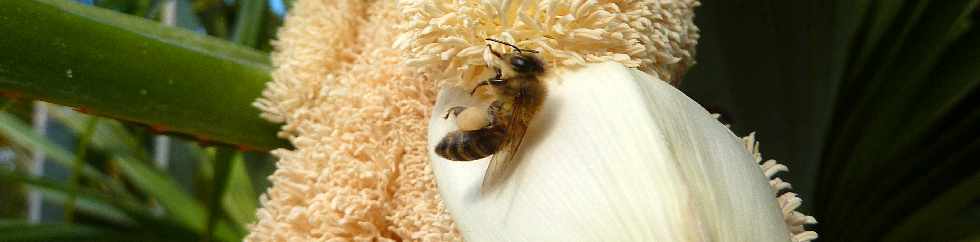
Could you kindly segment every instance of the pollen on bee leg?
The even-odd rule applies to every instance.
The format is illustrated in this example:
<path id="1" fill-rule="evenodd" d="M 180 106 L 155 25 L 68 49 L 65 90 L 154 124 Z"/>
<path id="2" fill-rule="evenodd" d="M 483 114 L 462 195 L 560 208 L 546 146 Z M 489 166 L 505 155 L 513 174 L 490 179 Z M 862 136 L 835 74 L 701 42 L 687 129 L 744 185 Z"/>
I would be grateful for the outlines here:
<path id="1" fill-rule="evenodd" d="M 456 120 L 457 128 L 462 131 L 468 131 L 477 130 L 486 127 L 489 123 L 488 114 L 485 107 L 478 106 L 476 107 L 469 107 L 461 112 L 456 116 Z"/>

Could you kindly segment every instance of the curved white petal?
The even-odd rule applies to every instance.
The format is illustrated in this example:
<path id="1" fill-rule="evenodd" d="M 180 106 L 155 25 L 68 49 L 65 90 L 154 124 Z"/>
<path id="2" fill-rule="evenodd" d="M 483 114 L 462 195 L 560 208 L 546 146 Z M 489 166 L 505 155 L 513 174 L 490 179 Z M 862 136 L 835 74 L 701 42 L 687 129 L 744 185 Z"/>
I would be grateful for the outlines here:
<path id="1" fill-rule="evenodd" d="M 448 161 L 433 153 L 432 148 L 446 133 L 454 129 L 454 122 L 441 119 L 447 107 L 474 103 L 464 90 L 448 88 L 441 91 L 429 127 L 429 149 L 440 192 L 460 231 L 468 241 L 790 241 L 789 232 L 768 180 L 738 137 L 710 116 L 702 107 L 673 87 L 651 76 L 615 63 L 602 63 L 563 73 L 549 81 L 550 92 L 544 105 L 530 126 L 513 173 L 490 193 L 480 194 L 479 190 L 488 159 L 471 162 Z"/>

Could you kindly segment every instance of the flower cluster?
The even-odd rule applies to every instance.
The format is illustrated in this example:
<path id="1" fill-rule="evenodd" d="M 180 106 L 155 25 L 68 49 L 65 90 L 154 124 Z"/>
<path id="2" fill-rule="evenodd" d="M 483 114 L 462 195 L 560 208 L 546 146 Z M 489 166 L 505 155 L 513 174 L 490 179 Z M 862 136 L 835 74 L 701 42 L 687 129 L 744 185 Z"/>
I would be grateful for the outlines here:
<path id="1" fill-rule="evenodd" d="M 693 52 L 699 36 L 697 27 L 693 24 L 693 9 L 700 4 L 695 0 L 644 0 L 622 1 L 600 0 L 485 1 L 475 0 L 440 0 L 436 1 L 406 0 L 401 2 L 402 13 L 410 19 L 399 27 L 403 33 L 395 40 L 395 47 L 404 50 L 407 56 L 405 64 L 419 69 L 448 84 L 469 85 L 481 75 L 487 75 L 486 65 L 489 54 L 485 38 L 492 38 L 512 43 L 523 48 L 537 50 L 545 61 L 555 67 L 577 67 L 589 63 L 612 61 L 638 69 L 668 82 L 678 81 L 683 74 L 694 62 Z M 504 46 L 493 45 L 500 51 L 512 51 Z"/>

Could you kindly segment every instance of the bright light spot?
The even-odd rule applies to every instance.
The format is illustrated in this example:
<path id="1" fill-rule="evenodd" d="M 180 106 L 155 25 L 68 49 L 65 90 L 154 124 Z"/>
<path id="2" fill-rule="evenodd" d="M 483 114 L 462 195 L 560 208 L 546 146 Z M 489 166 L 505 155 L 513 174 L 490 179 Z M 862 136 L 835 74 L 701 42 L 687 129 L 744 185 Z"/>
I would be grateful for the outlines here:
<path id="1" fill-rule="evenodd" d="M 284 16 L 287 10 L 283 0 L 269 0 L 269 7 L 272 12 L 281 17 Z"/>

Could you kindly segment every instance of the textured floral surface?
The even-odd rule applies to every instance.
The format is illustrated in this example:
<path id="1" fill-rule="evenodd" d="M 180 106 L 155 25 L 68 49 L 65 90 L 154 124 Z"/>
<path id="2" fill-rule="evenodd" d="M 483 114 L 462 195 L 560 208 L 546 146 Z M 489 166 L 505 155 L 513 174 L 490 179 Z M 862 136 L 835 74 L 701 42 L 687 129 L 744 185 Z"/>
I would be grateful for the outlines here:
<path id="1" fill-rule="evenodd" d="M 792 235 L 792 241 L 799 242 L 812 241 L 818 237 L 817 233 L 813 231 L 808 231 L 804 226 L 808 224 L 816 224 L 817 220 L 815 218 L 796 211 L 802 204 L 802 199 L 799 198 L 796 193 L 790 192 L 791 184 L 775 176 L 781 172 L 788 172 L 789 168 L 773 159 L 763 161 L 759 143 L 755 138 L 755 133 L 752 133 L 747 136 L 743 137 L 742 140 L 747 150 L 753 154 L 753 158 L 760 166 L 765 176 L 770 179 L 770 186 L 774 193 L 778 194 L 777 199 L 782 211 L 784 219 Z"/>
<path id="2" fill-rule="evenodd" d="M 391 48 L 395 32 L 390 23 L 397 18 L 394 3 L 358 1 L 306 0 L 296 2 L 286 24 L 280 31 L 273 60 L 277 68 L 263 98 L 255 104 L 264 110 L 266 118 L 284 123 L 282 135 L 289 138 L 296 150 L 277 150 L 273 152 L 279 159 L 276 172 L 270 176 L 273 186 L 264 194 L 258 215 L 259 221 L 251 227 L 249 241 L 322 241 L 326 240 L 383 241 L 410 240 L 443 241 L 458 240 L 453 223 L 440 202 L 426 157 L 424 128 L 434 95 L 434 82 L 418 76 L 408 76 L 398 67 L 400 52 Z"/>
<path id="3" fill-rule="evenodd" d="M 402 241 L 459 241 L 460 237 L 436 190 L 426 150 L 426 126 L 439 84 L 466 85 L 486 74 L 487 50 L 484 39 L 488 37 L 514 42 L 524 48 L 539 50 L 551 67 L 574 67 L 593 62 L 613 61 L 636 68 L 670 82 L 677 82 L 693 61 L 693 52 L 698 36 L 693 21 L 693 8 L 699 4 L 694 0 L 625 1 L 379 1 L 297 0 L 280 32 L 272 58 L 275 65 L 274 78 L 256 104 L 269 120 L 283 123 L 281 135 L 293 142 L 295 149 L 273 151 L 279 158 L 277 171 L 269 178 L 274 185 L 263 195 L 257 223 L 250 227 L 249 241 Z M 781 203 L 799 205 L 789 194 Z M 499 51 L 511 51 L 496 44 Z"/>
<path id="4" fill-rule="evenodd" d="M 679 80 L 682 75 L 694 62 L 693 52 L 699 36 L 693 21 L 694 9 L 699 3 L 694 0 L 650 0 L 616 1 L 601 0 L 487 1 L 470 0 L 448 1 L 407 0 L 403 2 L 404 14 L 410 20 L 401 26 L 404 31 L 397 39 L 395 45 L 409 54 L 407 64 L 434 74 L 437 79 L 467 86 L 475 80 L 474 76 L 483 75 L 488 72 L 485 67 L 491 56 L 487 48 L 485 38 L 493 38 L 509 42 L 521 47 L 541 51 L 540 56 L 554 67 L 574 67 L 589 63 L 612 61 L 636 68 L 669 82 Z M 512 51 L 505 47 L 494 44 L 499 51 Z"/>

